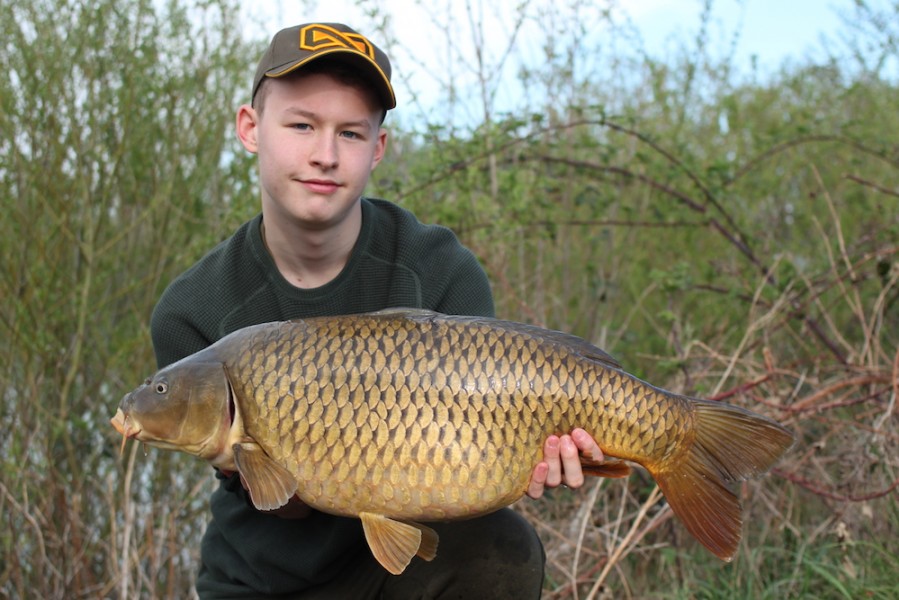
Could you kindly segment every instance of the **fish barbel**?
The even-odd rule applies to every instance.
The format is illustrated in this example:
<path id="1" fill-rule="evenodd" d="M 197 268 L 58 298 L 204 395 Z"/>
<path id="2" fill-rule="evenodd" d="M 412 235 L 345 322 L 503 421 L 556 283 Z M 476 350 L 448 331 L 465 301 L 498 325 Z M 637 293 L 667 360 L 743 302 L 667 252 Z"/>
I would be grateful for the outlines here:
<path id="1" fill-rule="evenodd" d="M 733 484 L 763 474 L 793 443 L 793 434 L 774 421 L 735 406 L 685 397 L 656 388 L 623 371 L 613 357 L 578 337 L 523 324 L 478 317 L 447 316 L 423 310 L 395 309 L 368 314 L 267 323 L 238 330 L 205 349 L 164 368 L 124 398 L 111 424 L 125 437 L 199 456 L 222 470 L 239 471 L 256 509 L 275 510 L 295 495 L 311 507 L 329 513 L 360 518 L 372 553 L 389 572 L 401 573 L 416 554 L 429 561 L 436 554 L 437 534 L 421 522 L 470 518 L 494 511 L 524 496 L 534 467 L 541 461 L 544 439 L 582 427 L 592 434 L 611 461 L 581 460 L 586 474 L 615 477 L 628 475 L 627 460 L 645 467 L 658 484 L 674 512 L 698 540 L 724 561 L 734 557 L 741 534 L 741 507 Z"/>

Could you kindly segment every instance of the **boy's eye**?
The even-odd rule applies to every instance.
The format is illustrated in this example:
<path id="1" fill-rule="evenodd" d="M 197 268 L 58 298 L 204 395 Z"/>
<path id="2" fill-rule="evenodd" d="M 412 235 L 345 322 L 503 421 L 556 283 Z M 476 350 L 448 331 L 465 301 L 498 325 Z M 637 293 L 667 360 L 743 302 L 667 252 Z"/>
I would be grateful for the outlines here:
<path id="1" fill-rule="evenodd" d="M 352 139 L 356 139 L 360 137 L 361 137 L 359 133 L 352 131 L 345 131 L 340 134 L 344 137 Z"/>
<path id="2" fill-rule="evenodd" d="M 306 130 L 310 128 L 309 124 L 305 123 L 296 123 L 289 126 L 292 128 L 299 130 Z"/>

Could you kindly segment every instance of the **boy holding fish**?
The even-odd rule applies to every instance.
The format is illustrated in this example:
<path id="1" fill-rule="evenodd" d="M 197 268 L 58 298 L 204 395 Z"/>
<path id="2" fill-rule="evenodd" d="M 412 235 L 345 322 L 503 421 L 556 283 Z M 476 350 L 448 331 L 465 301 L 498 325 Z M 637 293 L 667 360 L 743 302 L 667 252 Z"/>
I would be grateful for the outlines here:
<path id="1" fill-rule="evenodd" d="M 448 314 L 493 316 L 494 306 L 487 277 L 475 257 L 445 228 L 420 224 L 411 213 L 387 201 L 362 197 L 370 175 L 384 156 L 387 140 L 383 117 L 396 105 L 388 57 L 366 38 L 341 23 L 314 23 L 287 28 L 275 34 L 256 71 L 250 102 L 237 110 L 236 127 L 240 142 L 258 158 L 261 212 L 169 285 L 152 317 L 153 342 L 160 368 L 196 352 L 234 331 L 253 324 L 297 318 L 367 312 L 394 307 L 424 308 Z M 313 511 L 295 499 L 282 508 L 266 513 L 254 508 L 237 474 L 217 471 L 220 484 L 211 499 L 212 518 L 202 543 L 202 564 L 196 587 L 201 598 L 281 597 L 300 598 L 538 598 L 542 587 L 544 555 L 532 526 L 508 508 L 468 521 L 432 525 L 442 539 L 435 561 L 414 560 L 401 576 L 390 575 L 372 558 L 358 521 Z M 579 452 L 598 460 L 603 454 L 592 437 L 580 429 L 562 437 L 550 436 L 544 447 L 544 460 L 533 472 L 527 495 L 540 498 L 545 487 L 583 485 Z"/>

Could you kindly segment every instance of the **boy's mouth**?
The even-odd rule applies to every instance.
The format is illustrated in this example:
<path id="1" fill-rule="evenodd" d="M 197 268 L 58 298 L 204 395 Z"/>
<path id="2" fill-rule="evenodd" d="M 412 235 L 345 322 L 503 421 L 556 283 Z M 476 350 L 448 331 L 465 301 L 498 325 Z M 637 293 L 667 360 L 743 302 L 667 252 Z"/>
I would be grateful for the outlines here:
<path id="1" fill-rule="evenodd" d="M 338 183 L 332 180 L 314 179 L 304 179 L 300 182 L 308 189 L 316 193 L 324 194 L 328 194 L 332 193 L 342 186 Z"/>

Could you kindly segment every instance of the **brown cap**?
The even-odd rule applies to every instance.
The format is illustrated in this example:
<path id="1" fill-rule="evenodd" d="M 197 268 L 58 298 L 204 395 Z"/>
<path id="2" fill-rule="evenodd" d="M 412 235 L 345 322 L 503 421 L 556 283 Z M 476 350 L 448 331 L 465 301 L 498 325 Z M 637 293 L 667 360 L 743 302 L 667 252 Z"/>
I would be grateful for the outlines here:
<path id="1" fill-rule="evenodd" d="M 253 99 L 264 77 L 278 77 L 283 76 L 316 60 L 327 56 L 344 61 L 359 69 L 361 74 L 369 80 L 387 110 L 394 108 L 396 104 L 394 92 L 390 82 L 391 68 L 387 55 L 365 37 L 345 25 L 336 23 L 312 23 L 290 27 L 276 33 L 260 61 L 255 74 L 252 95 Z"/>

